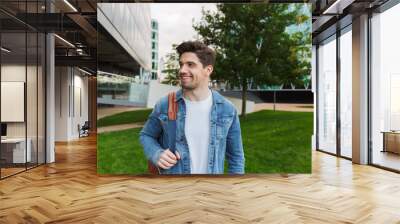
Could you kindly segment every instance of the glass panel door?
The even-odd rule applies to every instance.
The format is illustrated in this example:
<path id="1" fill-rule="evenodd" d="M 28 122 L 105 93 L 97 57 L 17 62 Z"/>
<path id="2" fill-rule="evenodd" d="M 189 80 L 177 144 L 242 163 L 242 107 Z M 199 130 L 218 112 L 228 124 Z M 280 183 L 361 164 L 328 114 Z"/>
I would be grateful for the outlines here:
<path id="1" fill-rule="evenodd" d="M 398 59 L 398 55 L 400 51 L 400 34 L 396 28 L 400 19 L 400 3 L 384 12 L 373 16 L 371 20 L 372 28 L 372 66 L 371 89 L 371 119 L 372 123 L 371 127 L 372 141 L 372 163 L 381 166 L 396 170 L 400 170 L 400 100 L 400 64 Z"/>
<path id="2" fill-rule="evenodd" d="M 340 109 L 341 133 L 340 131 L 341 137 L 341 146 L 340 148 L 341 156 L 352 158 L 352 37 L 351 26 L 350 29 L 341 35 L 340 40 Z"/>
<path id="3" fill-rule="evenodd" d="M 319 118 L 318 127 L 318 147 L 319 149 L 327 152 L 336 154 L 336 36 L 332 36 L 331 38 L 319 45 L 318 52 L 318 100 L 318 114 Z"/>

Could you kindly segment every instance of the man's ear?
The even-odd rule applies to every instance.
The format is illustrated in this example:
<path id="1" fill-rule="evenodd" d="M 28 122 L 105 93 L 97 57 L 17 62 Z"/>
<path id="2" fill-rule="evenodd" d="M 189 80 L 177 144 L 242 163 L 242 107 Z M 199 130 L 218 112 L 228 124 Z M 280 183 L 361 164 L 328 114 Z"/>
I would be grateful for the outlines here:
<path id="1" fill-rule="evenodd" d="M 208 65 L 207 67 L 206 65 L 206 70 L 209 77 L 213 71 L 213 66 L 212 65 Z"/>

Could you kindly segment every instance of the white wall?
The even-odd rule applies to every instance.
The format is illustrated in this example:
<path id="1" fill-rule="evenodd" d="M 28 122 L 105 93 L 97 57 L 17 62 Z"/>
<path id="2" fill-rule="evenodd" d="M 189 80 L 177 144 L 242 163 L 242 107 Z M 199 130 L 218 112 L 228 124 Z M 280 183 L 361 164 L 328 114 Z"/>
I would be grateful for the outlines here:
<path id="1" fill-rule="evenodd" d="M 68 91 L 70 81 L 70 77 L 68 74 L 69 71 L 67 67 L 56 67 L 55 70 L 55 114 L 54 112 L 55 118 L 55 141 L 68 141 L 68 121 L 69 113 L 68 109 L 70 104 L 68 103 L 69 99 Z"/>
<path id="2" fill-rule="evenodd" d="M 34 70 L 36 73 L 36 67 L 29 66 L 25 67 L 25 63 L 24 65 L 12 64 L 3 64 L 1 67 L 1 81 L 18 82 L 25 82 L 25 73 L 26 73 L 25 69 L 27 69 L 28 73 L 28 74 Z M 7 136 L 10 137 L 25 137 L 25 122 L 7 122 Z M 27 93 L 28 99 L 31 95 L 32 96 L 36 97 L 36 89 L 34 93 Z M 30 121 L 33 119 L 31 115 L 32 114 L 28 114 L 28 120 Z M 10 108 L 1 108 L 1 110 L 7 110 Z M 27 102 L 31 102 L 33 100 L 27 99 Z M 30 125 L 27 127 L 29 128 L 32 126 Z M 35 120 L 36 118 L 36 113 L 35 115 Z"/>
<path id="3" fill-rule="evenodd" d="M 79 138 L 78 128 L 78 124 L 82 126 L 88 119 L 88 78 L 82 74 L 79 70 L 71 67 L 56 67 L 55 100 L 55 141 L 68 141 Z M 81 108 L 82 112 L 79 112 Z"/>
<path id="4" fill-rule="evenodd" d="M 32 159 L 27 159 L 36 163 L 36 158 L 39 158 L 39 163 L 44 163 L 44 122 L 45 124 L 43 112 L 44 104 L 43 74 L 40 67 L 29 65 L 13 63 L 14 64 L 4 64 L 1 66 L 2 82 L 2 99 L 15 100 L 10 102 L 8 106 L 3 104 L 6 102 L 2 100 L 2 115 L 13 113 L 14 115 L 18 114 L 18 121 L 16 120 L 12 122 L 6 120 L 7 126 L 7 138 L 24 138 L 25 134 L 29 140 L 28 148 L 30 148 L 32 153 L 27 154 L 32 156 Z M 18 99 L 12 99 L 11 95 L 16 95 L 19 94 Z M 11 89 L 4 88 L 6 84 L 11 84 Z M 26 100 L 25 97 L 25 84 L 26 86 Z M 21 85 L 17 88 L 16 84 L 20 84 Z M 18 108 L 17 106 L 12 104 L 19 104 Z M 7 117 L 2 116 L 2 120 Z M 25 118 L 25 111 L 26 113 L 26 121 Z M 37 152 L 40 155 L 37 157 Z M 25 80 L 27 77 L 27 83 Z"/>
<path id="5" fill-rule="evenodd" d="M 74 83 L 73 82 L 74 88 L 74 108 L 71 109 L 73 110 L 71 124 L 72 129 L 70 135 L 74 138 L 78 138 L 79 136 L 78 127 L 78 123 L 81 127 L 88 119 L 88 80 L 87 76 L 81 76 L 82 73 L 76 73 L 77 70 L 75 70 Z"/>
<path id="6" fill-rule="evenodd" d="M 25 82 L 9 82 L 1 81 L 1 108 L 3 108 L 1 111 L 1 122 L 24 122 L 24 117 L 25 87 Z"/>
<path id="7" fill-rule="evenodd" d="M 228 97 L 224 97 L 228 100 L 232 102 L 236 109 L 239 115 L 241 115 L 242 111 L 242 100 L 240 99 Z M 250 113 L 254 111 L 254 104 L 256 104 L 252 101 L 247 100 L 246 103 L 246 114 Z"/>
<path id="8" fill-rule="evenodd" d="M 23 65 L 17 64 L 3 64 L 1 67 L 1 81 L 12 81 L 25 82 L 26 68 L 24 63 Z M 7 122 L 7 136 L 10 137 L 25 137 L 25 122 Z M 1 110 L 6 110 L 9 108 L 1 108 Z"/>
<path id="9" fill-rule="evenodd" d="M 158 80 L 151 80 L 149 83 L 148 96 L 147 101 L 147 105 L 146 103 L 147 108 L 153 108 L 154 106 L 160 98 L 164 96 L 173 91 L 176 91 L 180 89 L 180 88 L 181 87 L 164 84 L 159 83 Z"/>

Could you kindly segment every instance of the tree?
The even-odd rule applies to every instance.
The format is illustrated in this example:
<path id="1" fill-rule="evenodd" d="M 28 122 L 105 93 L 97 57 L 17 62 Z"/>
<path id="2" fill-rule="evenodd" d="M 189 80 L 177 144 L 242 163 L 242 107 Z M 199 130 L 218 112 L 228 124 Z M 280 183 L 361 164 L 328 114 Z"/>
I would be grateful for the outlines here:
<path id="1" fill-rule="evenodd" d="M 248 85 L 250 82 L 256 85 L 260 85 L 264 84 L 273 85 L 283 84 L 299 80 L 299 76 L 304 73 L 305 65 L 304 59 L 300 57 L 304 52 L 311 51 L 311 45 L 310 32 L 296 31 L 289 32 L 288 28 L 304 23 L 309 20 L 309 16 L 304 9 L 304 4 L 218 4 L 216 12 L 202 10 L 203 17 L 201 21 L 193 25 L 194 28 L 205 43 L 212 46 L 216 50 L 217 56 L 213 79 L 222 80 L 227 80 L 231 85 L 241 88 L 242 92 L 242 116 L 245 116 Z M 301 46 L 307 41 L 307 48 Z"/>
<path id="2" fill-rule="evenodd" d="M 179 70 L 179 56 L 175 49 L 177 45 L 173 43 L 172 47 L 173 51 L 172 52 L 167 54 L 166 58 L 167 60 L 165 64 L 165 68 L 162 72 L 168 74 L 162 82 L 164 84 L 174 85 L 178 85 L 180 81 L 178 75 L 177 77 Z"/>

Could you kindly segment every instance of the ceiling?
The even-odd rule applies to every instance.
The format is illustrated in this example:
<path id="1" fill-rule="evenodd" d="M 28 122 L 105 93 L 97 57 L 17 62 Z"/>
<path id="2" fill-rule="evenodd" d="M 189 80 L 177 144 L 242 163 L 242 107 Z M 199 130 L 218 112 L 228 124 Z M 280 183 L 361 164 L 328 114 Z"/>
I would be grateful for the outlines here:
<path id="1" fill-rule="evenodd" d="M 92 71 L 96 71 L 97 63 L 97 30 L 96 7 L 96 0 L 69 0 L 69 5 L 62 0 L 56 0 L 48 1 L 47 8 L 44 0 L 27 1 L 7 0 L 2 0 L 0 4 L 0 17 L 2 36 L 6 38 L 2 44 L 13 51 L 7 54 L 7 57 L 16 59 L 25 54 L 25 31 L 29 37 L 31 33 L 35 33 L 51 32 L 57 34 L 55 41 L 55 62 L 56 66 L 70 65 L 71 66 L 78 66 Z M 27 45 L 28 58 L 31 58 L 34 54 L 30 56 L 30 52 L 36 52 L 36 47 L 30 44 Z"/>
<path id="2" fill-rule="evenodd" d="M 338 27 L 340 29 L 352 23 L 352 18 L 368 11 L 372 11 L 389 1 L 387 0 L 311 0 L 312 6 L 312 29 L 313 43 L 317 42 L 321 39 L 323 39 L 328 36 L 335 32 Z"/>

